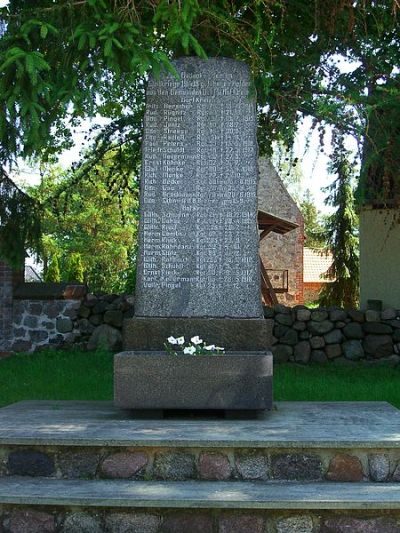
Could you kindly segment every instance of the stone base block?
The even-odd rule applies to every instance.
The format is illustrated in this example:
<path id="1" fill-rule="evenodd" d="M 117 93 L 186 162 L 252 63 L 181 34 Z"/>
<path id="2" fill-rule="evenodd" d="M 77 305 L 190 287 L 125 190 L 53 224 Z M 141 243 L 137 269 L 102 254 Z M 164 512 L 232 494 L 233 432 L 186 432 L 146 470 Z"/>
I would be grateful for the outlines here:
<path id="1" fill-rule="evenodd" d="M 236 352 L 229 355 L 205 355 L 193 356 L 183 355 L 173 356 L 160 352 L 122 352 L 114 356 L 114 404 L 118 407 L 137 410 L 177 409 L 188 410 L 260 410 L 272 408 L 272 381 L 273 367 L 271 354 L 254 352 L 246 353 Z"/>
<path id="2" fill-rule="evenodd" d="M 165 318 L 143 317 L 133 317 L 124 321 L 123 332 L 123 350 L 150 351 L 164 350 L 164 344 L 169 336 L 185 336 L 185 339 L 189 339 L 193 336 L 198 335 L 208 343 L 224 347 L 227 351 L 264 351 L 270 348 L 272 337 L 272 322 L 264 319 L 200 318 Z"/>

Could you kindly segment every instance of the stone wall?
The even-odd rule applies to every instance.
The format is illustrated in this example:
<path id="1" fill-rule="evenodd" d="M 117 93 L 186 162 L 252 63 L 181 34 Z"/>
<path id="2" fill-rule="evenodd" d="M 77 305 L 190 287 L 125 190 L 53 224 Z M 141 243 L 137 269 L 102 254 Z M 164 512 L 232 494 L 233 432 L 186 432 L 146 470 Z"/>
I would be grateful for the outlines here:
<path id="1" fill-rule="evenodd" d="M 51 346 L 72 345 L 79 337 L 79 332 L 76 328 L 73 319 L 76 317 L 77 311 L 81 304 L 80 300 L 15 300 L 13 306 L 13 341 L 10 348 L 14 351 L 34 351 L 44 346 Z"/>
<path id="2" fill-rule="evenodd" d="M 305 364 L 312 362 L 325 363 L 330 361 L 345 362 L 364 360 L 370 364 L 385 363 L 395 366 L 400 362 L 400 310 L 389 308 L 381 312 L 370 310 L 365 311 L 355 310 L 346 311 L 338 308 L 324 309 L 308 309 L 303 306 L 292 308 L 281 305 L 277 305 L 272 308 L 264 308 L 265 318 L 273 321 L 273 341 L 272 350 L 275 362 L 284 362 L 289 361 Z"/>
<path id="3" fill-rule="evenodd" d="M 79 334 L 79 342 L 82 348 L 94 349 L 103 346 L 112 350 L 117 350 L 122 348 L 122 336 L 121 331 L 124 318 L 132 318 L 134 311 L 134 297 L 131 295 L 95 295 L 89 294 L 82 302 L 74 321 L 74 328 Z"/>
<path id="4" fill-rule="evenodd" d="M 75 504 L 73 508 L 69 506 L 48 506 L 40 508 L 34 506 L 18 505 L 13 504 L 0 506 L 0 527 L 9 533 L 32 532 L 61 533 L 72 532 L 133 532 L 154 533 L 177 532 L 225 533 L 240 532 L 263 533 L 268 530 L 278 533 L 328 533 L 332 532 L 373 533 L 398 533 L 400 525 L 400 515 L 398 511 L 370 510 L 357 511 L 347 510 L 306 510 L 300 509 L 296 512 L 283 510 L 245 509 L 236 510 L 226 509 L 195 509 L 145 508 L 133 509 L 84 507 Z"/>
<path id="5" fill-rule="evenodd" d="M 77 347 L 93 349 L 103 345 L 113 350 L 121 349 L 121 332 L 123 319 L 133 315 L 133 298 L 128 296 L 106 295 L 99 296 L 87 295 L 83 300 L 77 299 L 66 299 L 36 300 L 26 299 L 14 300 L 12 311 L 13 319 L 11 334 L 12 340 L 9 346 L 10 350 L 18 352 L 32 352 L 47 346 L 60 347 L 69 347 L 73 345 Z"/>
<path id="6" fill-rule="evenodd" d="M 266 269 L 288 270 L 288 293 L 277 294 L 278 301 L 283 304 L 292 305 L 304 303 L 303 290 L 303 257 L 304 235 L 304 222 L 303 217 L 297 205 L 288 192 L 275 169 L 267 159 L 261 157 L 259 161 L 260 177 L 258 191 L 258 208 L 263 211 L 298 224 L 298 228 L 284 235 L 272 233 L 260 243 L 260 255 Z"/>
<path id="7" fill-rule="evenodd" d="M 309 309 L 301 305 L 293 308 L 279 304 L 273 307 L 264 307 L 264 317 L 271 322 L 273 335 L 271 348 L 276 362 L 310 363 L 351 362 L 362 360 L 369 364 L 389 364 L 394 366 L 400 363 L 400 310 L 389 308 L 381 312 L 376 311 L 344 310 L 337 308 L 327 308 Z M 113 351 L 121 350 L 122 344 L 122 325 L 124 319 L 132 317 L 134 313 L 134 297 L 130 295 L 89 295 L 81 300 L 16 300 L 13 307 L 14 319 L 13 327 L 14 341 L 11 347 L 12 351 L 34 351 L 47 346 L 62 347 L 76 347 L 82 349 L 93 349 L 103 346 Z"/>
<path id="8" fill-rule="evenodd" d="M 1 462 L 0 478 L 14 476 L 24 476 L 59 479 L 104 479 L 115 480 L 120 479 L 164 481 L 186 481 L 190 480 L 219 481 L 292 481 L 310 482 L 314 481 L 351 482 L 400 482 L 400 452 L 393 444 L 393 449 L 373 449 L 352 447 L 348 449 L 330 447 L 326 448 L 304 447 L 300 449 L 264 447 L 254 448 L 240 447 L 232 448 L 203 448 L 195 447 L 177 448 L 167 442 L 165 447 L 122 448 L 115 446 L 81 446 L 77 449 L 66 445 L 28 447 L 0 445 Z"/>

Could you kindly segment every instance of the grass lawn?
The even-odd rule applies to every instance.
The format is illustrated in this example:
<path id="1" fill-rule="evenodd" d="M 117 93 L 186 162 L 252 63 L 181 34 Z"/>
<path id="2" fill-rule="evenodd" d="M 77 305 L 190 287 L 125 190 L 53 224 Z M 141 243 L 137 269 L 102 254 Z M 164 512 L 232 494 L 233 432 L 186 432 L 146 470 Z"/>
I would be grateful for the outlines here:
<path id="1" fill-rule="evenodd" d="M 112 371 L 113 367 L 113 356 L 106 352 L 48 351 L 29 355 L 20 354 L 7 359 L 0 360 L 0 406 L 23 400 L 41 399 L 78 400 L 111 400 L 113 395 Z M 276 400 L 347 401 L 387 401 L 400 409 L 400 368 L 376 367 L 366 366 L 360 363 L 352 365 L 316 365 L 304 366 L 289 364 L 277 365 L 274 370 L 274 396 Z"/>

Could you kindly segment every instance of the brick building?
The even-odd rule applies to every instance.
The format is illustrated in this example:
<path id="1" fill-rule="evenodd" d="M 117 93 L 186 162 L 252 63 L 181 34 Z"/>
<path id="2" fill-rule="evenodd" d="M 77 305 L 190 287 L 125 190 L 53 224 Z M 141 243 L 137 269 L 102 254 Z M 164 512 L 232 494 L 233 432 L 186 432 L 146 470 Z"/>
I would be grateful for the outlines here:
<path id="1" fill-rule="evenodd" d="M 326 279 L 325 275 L 332 263 L 333 258 L 331 253 L 327 253 L 321 250 L 308 248 L 304 248 L 304 299 L 305 303 L 310 303 L 317 302 L 319 298 L 319 294 L 323 286 L 327 283 L 331 283 L 333 280 Z"/>
<path id="2" fill-rule="evenodd" d="M 24 276 L 23 269 L 14 269 L 6 262 L 0 259 L 0 351 L 8 349 L 13 329 L 13 294 L 15 286 L 19 283 L 23 281 Z"/>
<path id="3" fill-rule="evenodd" d="M 297 224 L 298 228 L 284 235 L 280 235 L 272 233 L 260 243 L 260 254 L 265 268 L 273 270 L 271 277 L 272 284 L 274 285 L 274 278 L 281 278 L 281 272 L 287 270 L 288 291 L 277 295 L 278 301 L 286 305 L 295 305 L 304 303 L 303 272 L 304 221 L 301 212 L 296 203 L 288 192 L 277 172 L 268 159 L 260 158 L 259 163 L 260 177 L 258 189 L 258 206 L 260 210 Z"/>

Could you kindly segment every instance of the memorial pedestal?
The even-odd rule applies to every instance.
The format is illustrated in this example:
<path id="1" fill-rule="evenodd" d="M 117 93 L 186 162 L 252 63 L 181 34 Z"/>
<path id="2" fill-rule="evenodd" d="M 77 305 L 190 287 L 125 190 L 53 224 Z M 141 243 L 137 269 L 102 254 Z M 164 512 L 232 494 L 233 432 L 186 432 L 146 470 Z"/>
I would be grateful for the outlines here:
<path id="1" fill-rule="evenodd" d="M 208 344 L 214 344 L 230 351 L 266 351 L 272 344 L 272 329 L 271 322 L 261 318 L 238 319 L 226 318 L 201 318 L 193 317 L 187 318 L 133 317 L 124 321 L 123 330 L 123 349 L 137 351 L 152 351 L 163 350 L 168 337 L 172 336 L 176 337 L 184 336 L 187 341 L 192 337 L 198 335 Z"/>
<path id="2" fill-rule="evenodd" d="M 114 356 L 114 403 L 116 407 L 138 410 L 193 410 L 258 411 L 272 408 L 272 381 L 273 365 L 272 354 L 265 352 L 237 352 L 221 355 L 171 355 L 164 352 L 122 352 Z"/>

